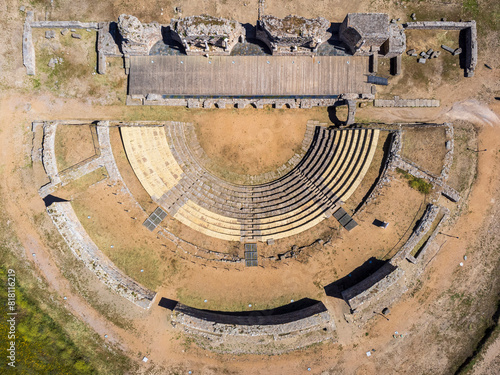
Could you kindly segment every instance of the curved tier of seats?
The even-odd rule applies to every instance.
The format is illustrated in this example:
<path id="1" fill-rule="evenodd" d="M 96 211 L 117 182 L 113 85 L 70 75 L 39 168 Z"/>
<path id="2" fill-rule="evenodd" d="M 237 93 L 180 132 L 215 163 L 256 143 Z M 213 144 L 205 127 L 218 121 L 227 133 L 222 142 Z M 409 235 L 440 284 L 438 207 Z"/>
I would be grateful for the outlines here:
<path id="1" fill-rule="evenodd" d="M 204 168 L 194 155 L 188 145 L 182 123 L 170 123 L 162 127 L 125 127 L 121 129 L 125 150 L 136 175 L 153 199 L 175 218 L 193 229 L 210 236 L 229 241 L 244 241 L 277 239 L 297 234 L 312 227 L 331 215 L 341 203 L 351 196 L 360 183 L 370 166 L 377 144 L 379 131 L 370 129 L 332 130 L 317 126 L 309 149 L 294 169 L 279 179 L 260 185 L 237 185 L 223 180 L 213 175 Z"/>

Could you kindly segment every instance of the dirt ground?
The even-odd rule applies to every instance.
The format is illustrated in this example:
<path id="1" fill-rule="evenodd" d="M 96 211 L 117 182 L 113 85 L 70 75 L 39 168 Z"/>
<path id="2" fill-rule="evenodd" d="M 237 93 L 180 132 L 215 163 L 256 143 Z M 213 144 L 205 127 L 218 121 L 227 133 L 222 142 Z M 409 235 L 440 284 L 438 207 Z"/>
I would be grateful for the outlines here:
<path id="1" fill-rule="evenodd" d="M 374 317 L 367 326 L 359 327 L 346 323 L 341 314 L 348 310 L 344 301 L 324 296 L 320 287 L 345 271 L 357 267 L 370 256 L 381 257 L 403 236 L 423 202 L 419 194 L 397 179 L 374 204 L 360 216 L 362 230 L 338 239 L 338 246 L 314 255 L 308 262 L 278 268 L 248 270 L 243 278 L 240 271 L 212 270 L 184 261 L 172 265 L 170 252 L 161 262 L 131 254 L 123 254 L 121 267 L 141 281 L 153 285 L 171 279 L 157 288 L 159 296 L 177 297 L 201 306 L 237 309 L 253 302 L 257 307 L 281 304 L 305 295 L 322 299 L 333 314 L 340 344 L 325 344 L 279 356 L 247 356 L 217 355 L 198 348 L 171 328 L 167 311 L 155 305 L 148 311 L 143 311 L 104 288 L 91 273 L 74 260 L 46 217 L 44 205 L 37 192 L 42 180 L 29 161 L 31 142 L 30 122 L 34 120 L 67 119 L 124 119 L 137 118 L 186 120 L 192 111 L 125 107 L 121 105 L 96 105 L 83 98 L 61 96 L 50 90 L 34 91 L 33 81 L 25 75 L 20 53 L 23 13 L 18 11 L 21 2 L 6 0 L 0 4 L 0 19 L 8 32 L 0 48 L 0 156 L 1 189 L 8 219 L 26 253 L 26 262 L 32 263 L 38 276 L 46 280 L 55 294 L 71 314 L 88 324 L 108 345 L 121 347 L 140 364 L 142 373 L 187 373 L 218 374 L 222 373 L 279 374 L 313 373 L 318 374 L 431 374 L 452 373 L 472 351 L 493 314 L 498 298 L 500 211 L 500 178 L 496 172 L 500 169 L 500 101 L 493 99 L 500 94 L 500 72 L 492 57 L 498 52 L 497 33 L 483 39 L 492 41 L 490 48 L 480 48 L 480 62 L 474 78 L 414 88 L 409 92 L 416 97 L 434 96 L 441 100 L 441 107 L 432 109 L 385 109 L 370 107 L 359 109 L 357 116 L 358 121 L 466 121 L 475 124 L 478 149 L 489 150 L 477 154 L 477 172 L 472 190 L 452 172 L 450 178 L 467 193 L 462 215 L 442 232 L 459 234 L 459 240 L 439 235 L 435 243 L 442 248 L 423 274 L 418 287 L 391 308 L 390 320 Z M 59 2 L 52 10 L 48 1 L 37 2 L 39 11 L 47 5 L 47 19 L 110 20 L 122 13 L 136 14 L 142 20 L 165 22 L 174 16 L 174 6 L 181 6 L 183 15 L 206 13 L 233 17 L 243 22 L 255 22 L 257 0 L 244 3 L 234 0 L 223 1 L 147 3 L 140 1 L 85 2 L 81 3 Z M 141 235 L 139 219 L 133 220 L 117 201 L 127 196 L 115 196 L 103 180 L 83 194 L 70 193 L 82 209 L 96 209 L 89 215 L 113 235 L 100 234 L 100 241 L 124 241 L 118 251 L 127 250 L 123 233 L 141 245 L 138 251 L 161 257 L 153 235 Z M 267 2 L 267 11 L 278 16 L 294 13 L 306 16 L 320 16 L 340 21 L 348 11 L 390 11 L 393 17 L 407 17 L 416 5 L 395 5 L 380 1 L 368 4 L 359 0 L 340 5 L 337 1 L 309 2 Z M 266 148 L 256 143 L 251 155 L 263 170 L 287 158 L 285 149 L 297 143 L 299 129 L 291 142 L 284 143 L 286 125 L 275 124 L 282 132 L 266 144 L 282 144 L 284 152 L 267 159 L 256 157 Z M 475 374 L 489 373 L 499 347 L 497 340 L 488 352 L 485 366 L 478 365 Z M 392 224 L 385 233 L 370 225 L 374 218 L 388 219 Z M 303 118 L 328 119 L 325 109 L 304 111 Z M 231 117 L 231 110 L 220 110 L 228 126 L 240 122 L 241 116 Z M 211 152 L 213 156 L 223 155 L 222 148 L 232 140 L 226 135 Z M 449 9 L 458 17 L 453 4 L 436 4 L 435 13 Z M 164 272 L 165 280 L 152 278 L 149 269 Z M 143 274 L 138 267 L 143 258 L 148 261 Z M 263 116 L 256 125 L 262 129 L 267 127 Z M 207 136 L 223 136 L 215 127 Z M 394 331 L 402 332 L 404 338 L 393 339 Z M 140 362 L 144 354 L 151 358 L 147 364 Z M 494 71 L 484 67 L 483 62 L 493 65 Z M 365 353 L 372 349 L 377 350 L 368 358 Z M 458 167 L 460 173 L 474 170 Z M 284 287 L 284 292 L 269 285 Z M 106 103 L 118 103 L 113 97 Z M 121 229 L 117 223 L 129 223 Z M 130 208 L 141 212 L 130 202 Z"/>
<path id="2" fill-rule="evenodd" d="M 277 116 L 276 111 L 261 111 L 251 108 L 238 111 L 222 111 L 214 113 L 210 117 L 203 115 L 194 116 L 193 121 L 196 125 L 196 133 L 202 147 L 215 164 L 217 169 L 223 168 L 235 173 L 241 174 L 256 175 L 272 171 L 287 162 L 300 148 L 305 133 L 308 114 L 303 112 L 289 111 L 279 111 Z"/>

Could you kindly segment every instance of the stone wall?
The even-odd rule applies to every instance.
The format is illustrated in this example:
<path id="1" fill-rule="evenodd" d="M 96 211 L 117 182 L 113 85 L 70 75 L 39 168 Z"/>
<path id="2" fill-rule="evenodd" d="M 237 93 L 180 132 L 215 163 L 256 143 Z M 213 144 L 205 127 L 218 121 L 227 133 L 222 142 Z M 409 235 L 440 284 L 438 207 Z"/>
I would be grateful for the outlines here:
<path id="1" fill-rule="evenodd" d="M 26 68 L 28 75 L 35 75 L 36 64 L 34 44 L 32 39 L 31 24 L 34 19 L 34 15 L 33 11 L 28 11 L 27 16 L 25 20 L 23 31 L 23 43 L 22 47 L 23 55 L 23 64 Z"/>
<path id="2" fill-rule="evenodd" d="M 265 316 L 266 311 L 256 311 L 247 315 L 232 316 L 219 312 L 194 309 L 178 303 L 172 314 L 172 325 L 181 329 L 184 333 L 201 339 L 201 344 L 214 351 L 241 354 L 245 353 L 278 354 L 307 346 L 334 338 L 335 325 L 328 312 L 321 302 L 316 305 L 303 309 L 308 311 L 299 311 L 283 315 L 293 315 L 294 320 L 280 323 L 284 316 Z M 244 324 L 226 323 L 227 319 L 243 320 Z M 264 324 L 258 324 L 262 320 L 269 320 Z M 270 324 L 274 319 L 277 324 Z"/>
<path id="3" fill-rule="evenodd" d="M 440 107 L 440 101 L 435 99 L 400 99 L 399 96 L 395 96 L 393 100 L 379 99 L 374 99 L 374 107 Z"/>
<path id="4" fill-rule="evenodd" d="M 154 105 L 177 106 L 192 108 L 211 108 L 214 106 L 218 108 L 226 108 L 228 107 L 243 108 L 250 105 L 258 108 L 262 108 L 266 105 L 270 105 L 276 108 L 305 108 L 333 106 L 341 99 L 337 98 L 324 98 L 312 99 L 306 98 L 286 99 L 276 98 L 264 99 L 256 98 L 252 99 L 224 98 L 215 99 L 209 98 L 164 98 L 160 95 L 156 94 L 149 94 L 145 97 L 141 95 L 128 95 L 126 105 Z M 374 100 L 374 95 L 369 94 L 354 95 L 360 99 Z"/>
<path id="5" fill-rule="evenodd" d="M 422 260 L 430 246 L 431 245 L 443 224 L 445 223 L 449 216 L 449 211 L 446 207 L 441 207 L 439 212 L 443 212 L 443 215 L 439 221 L 439 222 L 427 240 L 425 244 L 415 256 L 408 254 L 405 258 L 414 264 Z"/>
<path id="6" fill-rule="evenodd" d="M 117 293 L 143 308 L 148 309 L 155 299 L 156 293 L 142 286 L 132 279 L 124 274 L 103 254 L 91 239 L 81 224 L 72 207 L 70 202 L 56 202 L 47 208 L 47 212 L 52 219 L 56 227 L 75 256 L 80 260 L 105 284 Z"/>
<path id="7" fill-rule="evenodd" d="M 308 19 L 300 16 L 290 15 L 282 19 L 271 15 L 263 15 L 257 24 L 256 37 L 267 45 L 273 55 L 309 55 L 315 53 L 319 45 L 327 41 L 332 35 L 327 31 L 331 25 L 329 21 L 322 17 L 312 19 Z"/>
<path id="8" fill-rule="evenodd" d="M 407 241 L 393 258 L 393 261 L 399 261 L 407 258 L 415 247 L 426 234 L 429 230 L 437 216 L 440 210 L 438 206 L 432 204 L 428 204 L 424 213 L 418 224 Z"/>
<path id="9" fill-rule="evenodd" d="M 45 185 L 38 190 L 41 197 L 44 197 L 52 193 L 61 182 L 61 179 L 58 173 L 58 170 L 55 152 L 55 136 L 57 128 L 57 122 L 45 122 L 43 125 L 43 140 L 42 161 L 45 172 L 49 178 L 50 182 L 49 184 Z"/>
<path id="10" fill-rule="evenodd" d="M 465 33 L 465 77 L 473 77 L 477 62 L 478 47 L 476 22 L 473 19 L 472 21 L 462 22 L 440 21 L 409 22 L 404 25 L 406 29 L 418 29 L 423 30 L 427 29 L 434 30 L 463 30 Z"/>
<path id="11" fill-rule="evenodd" d="M 80 29 L 97 29 L 99 24 L 95 22 L 91 22 L 67 21 L 31 21 L 31 27 L 36 28 L 57 28 Z"/>
<path id="12" fill-rule="evenodd" d="M 390 262 L 387 262 L 374 273 L 355 285 L 342 292 L 342 297 L 349 305 L 353 311 L 361 307 L 363 304 L 368 303 L 377 298 L 380 294 L 384 293 L 404 275 L 404 271 Z"/>
<path id="13" fill-rule="evenodd" d="M 197 16 L 191 16 L 180 19 L 172 19 L 170 27 L 172 38 L 183 45 L 187 55 L 201 55 L 205 54 L 214 55 L 229 55 L 235 44 L 246 39 L 246 33 L 244 27 L 239 22 L 232 20 L 205 15 L 199 15 Z"/>
<path id="14" fill-rule="evenodd" d="M 134 16 L 123 14 L 119 16 L 118 23 L 118 29 L 122 38 L 121 49 L 124 55 L 148 55 L 150 50 L 158 41 L 162 40 L 161 26 L 155 22 L 148 24 L 143 24 Z"/>
<path id="15" fill-rule="evenodd" d="M 390 148 L 381 173 L 375 187 L 368 197 L 359 208 L 358 210 L 354 212 L 353 216 L 363 211 L 368 205 L 374 201 L 381 195 L 382 189 L 392 181 L 392 177 L 389 172 L 393 171 L 395 169 L 394 164 L 395 160 L 399 157 L 401 151 L 402 145 L 402 136 L 401 131 L 394 131 L 389 135 L 390 139 Z"/>

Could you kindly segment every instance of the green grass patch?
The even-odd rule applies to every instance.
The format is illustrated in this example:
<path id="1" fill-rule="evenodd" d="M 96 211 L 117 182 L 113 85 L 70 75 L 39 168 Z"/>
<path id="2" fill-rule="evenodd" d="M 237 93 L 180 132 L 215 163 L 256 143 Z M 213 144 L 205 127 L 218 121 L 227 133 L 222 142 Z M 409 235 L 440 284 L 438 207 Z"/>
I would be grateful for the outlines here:
<path id="1" fill-rule="evenodd" d="M 408 185 L 412 188 L 424 194 L 430 194 L 430 193 L 432 189 L 432 184 L 428 182 L 424 179 L 416 177 L 399 168 L 397 168 L 397 172 L 401 174 L 408 182 Z"/>
<path id="2" fill-rule="evenodd" d="M 58 323 L 40 309 L 37 303 L 26 294 L 21 286 L 17 285 L 16 292 L 16 314 L 15 319 L 17 323 L 15 334 L 15 338 L 11 338 L 15 343 L 15 368 L 17 374 L 93 374 L 97 372 L 89 361 L 80 351 Z M 7 339 L 10 327 L 6 319 L 1 319 L 0 326 L 0 335 L 3 340 Z M 5 286 L 8 274 L 4 267 L 0 267 L 0 278 Z M 5 369 L 9 361 L 4 354 L 0 360 L 0 366 Z M 0 293 L 2 301 L 7 301 L 7 288 L 1 288 Z M 7 341 L 1 346 L 7 348 Z M 4 310 L 4 316 L 8 312 Z"/>

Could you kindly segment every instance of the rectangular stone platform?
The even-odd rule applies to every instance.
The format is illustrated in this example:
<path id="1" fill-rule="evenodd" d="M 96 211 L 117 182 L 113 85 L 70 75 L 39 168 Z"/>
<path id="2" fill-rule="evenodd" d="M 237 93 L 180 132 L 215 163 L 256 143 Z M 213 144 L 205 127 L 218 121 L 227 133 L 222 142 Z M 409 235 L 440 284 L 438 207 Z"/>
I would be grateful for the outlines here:
<path id="1" fill-rule="evenodd" d="M 314 57 L 296 56 L 216 56 L 208 58 L 203 56 L 131 56 L 130 63 L 129 95 L 134 97 L 152 94 L 174 97 L 239 97 L 243 98 L 268 97 L 332 97 L 342 94 L 371 94 L 371 86 L 367 81 L 369 65 L 368 57 L 360 56 L 318 56 Z"/>

